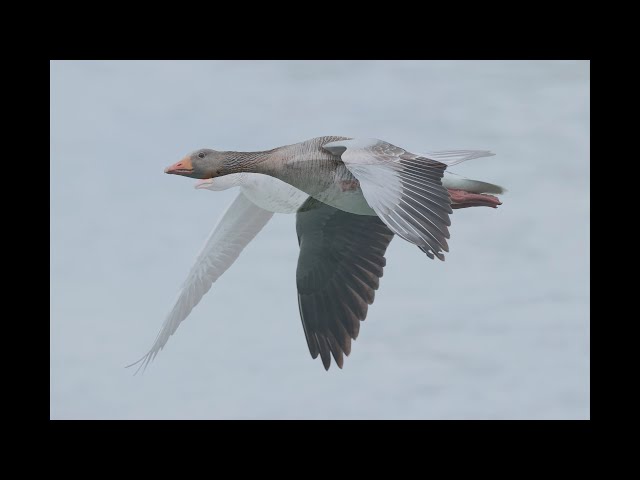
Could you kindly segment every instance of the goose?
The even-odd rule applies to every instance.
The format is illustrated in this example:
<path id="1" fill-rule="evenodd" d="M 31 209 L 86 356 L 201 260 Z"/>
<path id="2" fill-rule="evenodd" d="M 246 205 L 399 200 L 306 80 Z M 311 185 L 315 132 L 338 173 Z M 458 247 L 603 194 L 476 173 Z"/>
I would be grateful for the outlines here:
<path id="1" fill-rule="evenodd" d="M 197 150 L 166 169 L 165 173 L 200 178 L 194 188 L 218 191 L 240 186 L 240 192 L 213 229 L 197 257 L 151 349 L 133 365 L 146 368 L 211 286 L 230 266 L 275 213 L 296 213 L 296 228 L 300 250 L 296 275 L 300 315 L 307 344 L 312 358 L 320 356 L 325 370 L 329 369 L 332 357 L 340 369 L 355 339 L 372 303 L 386 264 L 385 252 L 395 234 L 416 245 L 431 258 L 445 259 L 442 250 L 447 251 L 449 217 L 452 209 L 485 206 L 495 208 L 502 203 L 493 194 L 505 193 L 501 186 L 451 175 L 445 168 L 467 160 L 493 155 L 487 151 L 446 151 L 415 155 L 381 140 L 361 140 L 344 137 L 319 137 L 308 141 L 263 152 L 219 152 L 208 149 Z"/>

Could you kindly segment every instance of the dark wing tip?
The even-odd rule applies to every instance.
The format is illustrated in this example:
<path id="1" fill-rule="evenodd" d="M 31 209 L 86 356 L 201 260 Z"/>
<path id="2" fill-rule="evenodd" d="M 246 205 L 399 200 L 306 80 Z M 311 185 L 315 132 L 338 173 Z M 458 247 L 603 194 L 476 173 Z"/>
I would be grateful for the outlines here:
<path id="1" fill-rule="evenodd" d="M 324 358 L 326 357 L 322 357 L 322 361 L 325 371 L 328 371 L 330 367 L 331 363 L 330 357 Z"/>

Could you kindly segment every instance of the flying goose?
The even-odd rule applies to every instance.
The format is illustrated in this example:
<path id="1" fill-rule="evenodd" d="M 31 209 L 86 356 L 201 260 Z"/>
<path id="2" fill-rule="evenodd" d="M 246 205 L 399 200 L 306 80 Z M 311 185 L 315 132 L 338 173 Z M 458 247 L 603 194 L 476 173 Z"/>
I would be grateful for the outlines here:
<path id="1" fill-rule="evenodd" d="M 202 297 L 275 213 L 296 213 L 296 227 L 300 249 L 296 276 L 300 314 L 306 339 L 312 358 L 320 356 L 325 369 L 329 369 L 332 355 L 339 368 L 343 367 L 343 354 L 347 355 L 371 304 L 386 262 L 384 254 L 394 234 L 416 245 L 431 258 L 444 259 L 451 209 L 478 206 L 498 207 L 500 200 L 486 193 L 501 194 L 504 190 L 496 185 L 443 174 L 448 165 L 493 154 L 485 151 L 450 151 L 416 155 L 383 141 L 350 139 L 343 137 L 319 137 L 300 143 L 262 152 L 219 152 L 208 149 L 197 150 L 164 171 L 168 173 L 203 179 L 196 184 L 197 189 L 222 190 L 240 186 L 241 192 L 224 214 L 207 239 L 179 293 L 178 297 L 152 347 L 146 355 L 132 365 L 147 366 Z"/>

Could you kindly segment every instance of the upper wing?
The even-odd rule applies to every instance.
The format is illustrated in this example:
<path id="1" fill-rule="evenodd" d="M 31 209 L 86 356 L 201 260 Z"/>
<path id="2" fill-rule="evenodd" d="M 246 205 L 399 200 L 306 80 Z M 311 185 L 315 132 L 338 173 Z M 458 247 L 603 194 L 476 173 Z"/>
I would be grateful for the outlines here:
<path id="1" fill-rule="evenodd" d="M 193 266 L 182 286 L 174 305 L 167 317 L 149 352 L 139 360 L 128 367 L 142 362 L 138 370 L 149 363 L 165 345 L 170 337 L 198 303 L 211 286 L 234 262 L 242 251 L 271 218 L 274 214 L 257 206 L 240 193 L 226 211 L 213 229 L 197 257 Z"/>
<path id="2" fill-rule="evenodd" d="M 351 339 L 358 337 L 360 322 L 366 318 L 368 306 L 373 303 L 376 290 L 386 262 L 384 254 L 394 235 L 377 216 L 358 215 L 339 210 L 310 197 L 300 208 L 296 216 L 296 227 L 300 249 L 296 275 L 299 309 L 306 338 L 311 355 L 315 359 L 320 353 L 325 370 L 330 367 L 330 351 L 339 367 L 343 367 L 343 353 L 349 355 L 351 347 Z"/>
<path id="3" fill-rule="evenodd" d="M 450 219 L 449 215 L 452 211 L 450 198 L 446 188 L 442 184 L 442 178 L 447 165 L 438 161 L 410 153 L 401 148 L 379 140 L 364 140 L 354 139 L 328 143 L 323 146 L 334 155 L 339 155 L 346 166 L 359 181 L 366 200 L 371 207 L 391 230 L 402 238 L 418 246 L 431 258 L 437 257 L 444 261 L 443 251 L 448 252 L 448 244 Z"/>

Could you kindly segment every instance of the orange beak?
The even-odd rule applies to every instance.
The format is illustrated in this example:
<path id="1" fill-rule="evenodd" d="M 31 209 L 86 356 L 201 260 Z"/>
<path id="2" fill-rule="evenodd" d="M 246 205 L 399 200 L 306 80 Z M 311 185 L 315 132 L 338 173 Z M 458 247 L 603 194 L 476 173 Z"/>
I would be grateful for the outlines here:
<path id="1" fill-rule="evenodd" d="M 193 167 L 191 159 L 187 156 L 178 162 L 164 169 L 164 173 L 181 175 L 188 174 L 193 172 Z"/>

